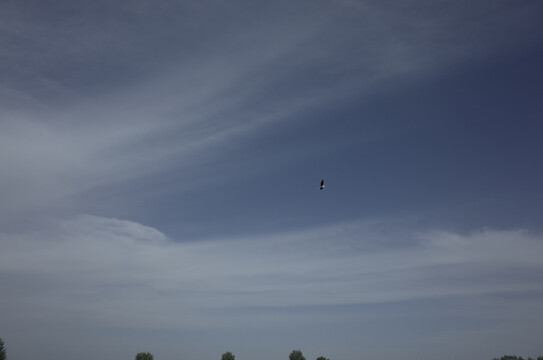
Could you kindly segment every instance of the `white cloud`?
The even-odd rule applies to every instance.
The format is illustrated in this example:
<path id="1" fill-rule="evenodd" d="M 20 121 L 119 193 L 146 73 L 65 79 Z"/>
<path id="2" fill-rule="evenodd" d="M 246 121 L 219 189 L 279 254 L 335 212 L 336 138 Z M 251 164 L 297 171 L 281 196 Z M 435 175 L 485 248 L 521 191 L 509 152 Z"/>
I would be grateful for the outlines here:
<path id="1" fill-rule="evenodd" d="M 3 249 L 0 262 L 3 281 L 3 307 L 8 315 L 6 321 L 14 322 L 21 316 L 44 316 L 69 321 L 76 314 L 79 321 L 91 324 L 99 323 L 120 326 L 183 328 L 220 326 L 205 314 L 214 309 L 231 309 L 325 305 L 330 306 L 430 299 L 451 296 L 484 296 L 496 293 L 543 292 L 541 276 L 543 269 L 538 257 L 543 249 L 543 240 L 538 236 L 520 231 L 497 231 L 487 230 L 465 236 L 443 232 L 421 234 L 422 242 L 411 246 L 363 246 L 383 234 L 371 232 L 371 224 L 353 224 L 302 232 L 236 239 L 223 239 L 183 243 L 175 242 L 156 230 L 133 222 L 89 216 L 82 216 L 60 222 L 56 229 L 17 235 L 2 234 Z"/>

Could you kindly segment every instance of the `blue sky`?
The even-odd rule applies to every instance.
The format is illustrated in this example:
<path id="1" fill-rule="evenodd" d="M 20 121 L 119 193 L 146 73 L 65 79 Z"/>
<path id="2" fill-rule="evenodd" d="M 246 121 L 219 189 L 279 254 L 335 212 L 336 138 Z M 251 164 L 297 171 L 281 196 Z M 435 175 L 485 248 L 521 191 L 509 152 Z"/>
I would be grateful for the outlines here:
<path id="1" fill-rule="evenodd" d="M 541 161 L 543 128 L 543 4 L 539 1 L 281 1 L 54 1 L 4 1 L 0 5 L 0 328 L 10 359 L 132 359 L 137 352 L 150 351 L 157 360 L 216 359 L 229 350 L 239 359 L 286 359 L 292 349 L 301 349 L 308 360 L 323 355 L 331 359 L 490 359 L 507 353 L 535 357 L 543 354 L 540 335 L 543 331 L 543 170 Z M 327 189 L 317 190 L 322 177 Z"/>

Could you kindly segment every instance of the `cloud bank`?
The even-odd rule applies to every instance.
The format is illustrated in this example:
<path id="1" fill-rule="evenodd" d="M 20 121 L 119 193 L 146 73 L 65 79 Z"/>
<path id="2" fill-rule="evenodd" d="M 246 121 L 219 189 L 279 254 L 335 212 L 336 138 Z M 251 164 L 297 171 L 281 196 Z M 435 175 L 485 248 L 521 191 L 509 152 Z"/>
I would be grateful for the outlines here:
<path id="1" fill-rule="evenodd" d="M 1 234 L 2 252 L 0 256 L 3 326 L 15 334 L 19 332 L 36 335 L 55 323 L 56 335 L 74 344 L 65 348 L 67 357 L 82 352 L 77 347 L 82 337 L 106 343 L 116 338 L 121 341 L 109 345 L 107 353 L 122 356 L 125 347 L 135 347 L 140 336 L 144 336 L 154 353 L 172 359 L 177 351 L 193 352 L 193 356 L 210 356 L 234 345 L 242 356 L 267 348 L 266 358 L 273 358 L 288 350 L 261 343 L 268 337 L 341 356 L 357 350 L 333 337 L 328 331 L 341 331 L 366 337 L 366 352 L 378 351 L 388 357 L 425 338 L 457 354 L 486 356 L 477 343 L 502 338 L 504 351 L 514 343 L 530 346 L 530 336 L 511 336 L 509 329 L 539 331 L 533 325 L 541 310 L 543 264 L 540 260 L 543 244 L 541 235 L 524 231 L 495 231 L 488 229 L 464 235 L 441 231 L 411 232 L 400 223 L 389 220 L 361 221 L 305 230 L 239 238 L 216 238 L 193 242 L 178 242 L 153 228 L 129 221 L 85 215 L 57 221 L 30 232 Z M 462 351 L 455 348 L 449 337 L 460 339 L 469 335 Z M 382 350 L 380 331 L 388 331 L 388 351 Z M 239 336 L 254 339 L 254 344 L 239 345 Z M 42 338 L 50 343 L 58 343 L 52 333 Z M 285 340 L 272 329 L 282 329 Z M 408 323 L 418 324 L 410 330 L 405 327 Z M 433 334 L 435 325 L 442 329 Z"/>
<path id="2" fill-rule="evenodd" d="M 203 326 L 216 327 L 220 325 L 204 314 L 211 309 L 286 308 L 310 306 L 341 306 L 450 297 L 514 296 L 523 293 L 541 294 L 543 286 L 540 280 L 543 270 L 539 255 L 543 249 L 541 236 L 521 231 L 483 231 L 467 235 L 437 232 L 413 234 L 410 246 L 398 247 L 377 246 L 384 238 L 371 223 L 362 223 L 254 238 L 220 239 L 183 243 L 173 241 L 157 230 L 133 222 L 92 216 L 80 216 L 61 221 L 53 228 L 22 235 L 2 234 L 3 248 L 0 269 L 3 274 L 3 308 L 10 307 L 4 320 L 15 323 L 21 314 L 65 319 L 75 312 L 85 319 L 85 323 L 99 323 L 103 326 L 149 327 L 160 326 L 186 329 Z M 233 315 L 229 322 L 237 321 Z"/>

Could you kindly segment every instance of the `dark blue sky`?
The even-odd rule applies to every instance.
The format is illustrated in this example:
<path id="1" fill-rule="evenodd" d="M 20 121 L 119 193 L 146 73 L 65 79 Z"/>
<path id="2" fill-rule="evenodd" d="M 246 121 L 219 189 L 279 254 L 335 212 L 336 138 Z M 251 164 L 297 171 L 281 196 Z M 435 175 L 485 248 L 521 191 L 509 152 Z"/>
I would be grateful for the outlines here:
<path id="1" fill-rule="evenodd" d="M 130 359 L 139 351 L 151 351 L 157 359 L 213 359 L 230 350 L 241 360 L 256 356 L 265 360 L 286 358 L 292 349 L 301 349 L 308 360 L 323 355 L 331 359 L 434 359 L 438 357 L 486 360 L 507 353 L 533 357 L 542 355 L 543 253 L 542 223 L 543 83 L 543 5 L 538 1 L 341 1 L 213 2 L 135 0 L 110 2 L 54 1 L 4 1 L 0 6 L 0 307 L 3 311 L 0 333 L 12 358 L 75 359 Z M 327 188 L 317 190 L 323 177 Z"/>
<path id="2" fill-rule="evenodd" d="M 175 184 L 191 183 L 191 175 L 174 171 L 165 172 L 158 180 L 162 193 L 152 197 L 145 196 L 147 181 L 124 190 L 116 188 L 110 202 L 116 202 L 134 192 L 144 194 L 129 200 L 139 202 L 127 210 L 131 213 L 111 214 L 117 216 L 134 216 L 179 237 L 212 236 L 219 234 L 244 234 L 280 226 L 284 228 L 303 228 L 315 222 L 329 223 L 375 216 L 408 216 L 428 227 L 441 227 L 455 231 L 472 231 L 481 227 L 541 229 L 542 200 L 541 187 L 543 172 L 540 162 L 542 127 L 537 114 L 542 114 L 543 72 L 539 68 L 543 55 L 539 49 L 523 48 L 519 52 L 460 66 L 449 74 L 422 81 L 402 81 L 376 101 L 368 101 L 364 95 L 352 94 L 349 99 L 341 99 L 324 109 L 318 105 L 295 115 L 279 126 L 270 126 L 253 137 L 239 136 L 232 143 L 223 146 L 210 174 L 212 185 L 188 192 L 180 191 Z M 325 177 L 328 185 L 327 192 L 314 196 L 320 177 Z M 111 204 L 106 201 L 99 203 L 110 209 Z M 147 211 L 145 204 L 158 211 Z"/>

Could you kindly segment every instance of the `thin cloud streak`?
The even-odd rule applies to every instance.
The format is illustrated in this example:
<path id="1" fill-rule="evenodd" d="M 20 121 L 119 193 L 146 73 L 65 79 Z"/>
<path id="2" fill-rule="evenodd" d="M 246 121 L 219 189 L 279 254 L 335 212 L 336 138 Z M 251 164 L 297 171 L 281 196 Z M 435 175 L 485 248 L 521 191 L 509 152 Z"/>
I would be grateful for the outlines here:
<path id="1" fill-rule="evenodd" d="M 449 71 L 448 66 L 476 57 L 492 55 L 494 47 L 513 47 L 512 39 L 489 36 L 506 24 L 526 14 L 531 6 L 527 4 L 511 13 L 505 5 L 486 15 L 488 28 L 478 25 L 483 14 L 477 6 L 473 7 L 476 20 L 465 19 L 465 11 L 457 9 L 441 22 L 421 21 L 429 15 L 410 8 L 405 19 L 403 11 L 390 11 L 373 2 L 363 3 L 346 2 L 345 6 L 359 10 L 356 16 L 365 16 L 369 20 L 363 27 L 341 9 L 324 7 L 304 15 L 303 27 L 295 16 L 284 16 L 280 26 L 258 27 L 252 35 L 237 36 L 239 29 L 233 25 L 228 27 L 225 35 L 210 38 L 210 42 L 193 53 L 179 51 L 163 62 L 150 63 L 146 71 L 135 81 L 121 81 L 121 87 L 107 87 L 97 94 L 87 95 L 64 79 L 44 70 L 49 66 L 68 65 L 91 53 L 91 58 L 80 64 L 77 72 L 92 74 L 93 62 L 101 62 L 114 46 L 108 42 L 95 41 L 103 36 L 94 35 L 82 44 L 92 44 L 90 53 L 86 46 L 70 54 L 57 48 L 65 46 L 64 37 L 81 40 L 89 36 L 86 26 L 91 19 L 80 13 L 81 22 L 31 25 L 13 4 L 5 9 L 10 22 L 29 24 L 24 36 L 30 39 L 34 33 L 44 34 L 43 27 L 50 26 L 53 33 L 63 35 L 58 39 L 48 38 L 57 45 L 39 49 L 46 65 L 21 69 L 19 77 L 10 77 L 2 91 L 7 94 L 20 94 L 22 104 L 51 103 L 49 110 L 31 105 L 29 110 L 22 110 L 25 106 L 3 111 L 0 126 L 0 165 L 9 174 L 1 179 L 0 190 L 7 195 L 2 212 L 22 210 L 64 200 L 73 195 L 113 183 L 129 181 L 172 169 L 189 171 L 193 167 L 209 166 L 221 147 L 241 135 L 250 136 L 286 121 L 305 121 L 324 106 L 355 96 L 377 94 L 390 80 L 408 77 L 425 77 Z M 37 77 L 47 89 L 36 94 L 29 85 L 28 79 Z M 39 93 L 57 94 L 68 99 L 62 106 L 47 98 L 40 98 Z M 38 50 L 27 40 L 17 49 L 32 62 L 33 57 L 23 54 Z M 1 53 L 10 63 L 16 63 L 11 50 Z M 130 9 L 119 5 L 119 14 Z M 460 17 L 464 23 L 461 29 L 456 26 Z M 23 36 L 16 30 L 8 36 Z M 144 13 L 132 9 L 131 16 Z M 360 11 L 357 4 L 365 4 Z"/>

